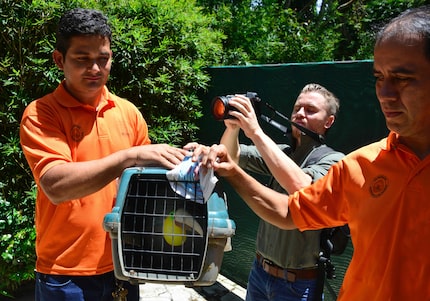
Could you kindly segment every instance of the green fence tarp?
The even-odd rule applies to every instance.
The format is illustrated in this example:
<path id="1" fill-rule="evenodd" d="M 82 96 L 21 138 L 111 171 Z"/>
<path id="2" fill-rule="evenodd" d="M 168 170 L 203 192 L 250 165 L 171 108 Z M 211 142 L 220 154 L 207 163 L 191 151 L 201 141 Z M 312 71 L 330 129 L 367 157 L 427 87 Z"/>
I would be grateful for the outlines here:
<path id="1" fill-rule="evenodd" d="M 294 64 L 220 67 L 212 67 L 207 70 L 211 76 L 210 88 L 204 96 L 203 112 L 204 117 L 199 124 L 200 129 L 198 137 L 202 143 L 210 144 L 218 142 L 224 129 L 223 123 L 215 121 L 211 116 L 209 108 L 213 97 L 250 91 L 257 92 L 263 102 L 267 102 L 289 118 L 294 103 L 301 89 L 308 83 L 312 82 L 321 84 L 333 92 L 340 100 L 341 104 L 340 113 L 335 124 L 327 136 L 327 143 L 333 147 L 346 153 L 370 142 L 378 140 L 386 135 L 387 131 L 384 119 L 379 107 L 375 92 L 372 61 L 350 61 L 346 62 L 330 62 Z M 262 121 L 261 123 L 266 132 L 277 142 L 286 142 L 281 132 L 266 124 Z"/>

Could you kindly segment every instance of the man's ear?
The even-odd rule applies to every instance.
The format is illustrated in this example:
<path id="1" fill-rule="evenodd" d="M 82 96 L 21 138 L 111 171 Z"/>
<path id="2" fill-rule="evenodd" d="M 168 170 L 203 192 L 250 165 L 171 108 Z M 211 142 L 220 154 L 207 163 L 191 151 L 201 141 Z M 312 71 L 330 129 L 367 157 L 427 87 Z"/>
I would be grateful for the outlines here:
<path id="1" fill-rule="evenodd" d="M 326 129 L 329 129 L 333 124 L 335 120 L 335 116 L 334 115 L 330 115 L 327 120 L 324 126 L 325 126 Z"/>
<path id="2" fill-rule="evenodd" d="M 60 70 L 63 70 L 63 67 L 64 57 L 60 51 L 56 50 L 54 50 L 52 54 L 53 59 L 55 63 Z"/>

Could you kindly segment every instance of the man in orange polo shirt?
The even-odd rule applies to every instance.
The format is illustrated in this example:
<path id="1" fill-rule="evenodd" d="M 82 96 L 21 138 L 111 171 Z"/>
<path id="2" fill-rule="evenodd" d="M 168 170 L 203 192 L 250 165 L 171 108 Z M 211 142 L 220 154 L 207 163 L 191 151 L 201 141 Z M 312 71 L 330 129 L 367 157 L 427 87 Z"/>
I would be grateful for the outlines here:
<path id="1" fill-rule="evenodd" d="M 388 137 L 351 153 L 330 169 L 326 176 L 288 197 L 260 184 L 234 163 L 224 145 L 213 145 L 210 150 L 204 147 L 199 151 L 205 152 L 201 163 L 209 168 L 213 167 L 218 175 L 225 177 L 252 209 L 263 219 L 281 228 L 307 230 L 338 226 L 348 223 L 354 248 L 353 257 L 345 276 L 338 300 L 342 301 L 359 300 L 430 300 L 430 258 L 429 254 L 430 220 L 430 63 L 430 6 L 407 10 L 386 25 L 378 34 L 374 50 L 374 73 L 376 80 L 376 93 L 390 133 Z M 277 177 L 278 182 L 285 187 L 285 179 Z"/>
<path id="2" fill-rule="evenodd" d="M 105 214 L 111 211 L 115 201 L 116 191 L 116 180 L 126 167 L 156 165 L 170 169 L 181 162 L 186 151 L 166 145 L 151 145 L 146 122 L 136 107 L 130 102 L 111 94 L 105 85 L 109 76 L 112 58 L 111 43 L 111 30 L 104 15 L 97 10 L 74 9 L 64 14 L 59 23 L 56 45 L 53 55 L 54 62 L 64 73 L 65 78 L 55 91 L 30 103 L 23 114 L 20 131 L 21 144 L 38 188 L 36 207 L 36 300 L 112 300 L 115 287 L 119 283 L 114 279 L 110 235 L 103 230 L 102 224 Z M 127 300 L 139 300 L 138 286 L 121 283 L 128 291 Z"/>

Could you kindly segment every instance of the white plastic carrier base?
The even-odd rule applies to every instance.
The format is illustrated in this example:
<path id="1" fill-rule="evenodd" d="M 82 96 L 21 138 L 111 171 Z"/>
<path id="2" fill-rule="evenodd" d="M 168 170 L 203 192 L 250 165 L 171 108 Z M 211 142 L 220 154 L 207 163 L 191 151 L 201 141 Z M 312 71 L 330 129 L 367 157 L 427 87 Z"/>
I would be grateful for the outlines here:
<path id="1" fill-rule="evenodd" d="M 115 206 L 104 218 L 103 227 L 111 235 L 114 267 L 116 278 L 137 284 L 148 282 L 170 284 L 183 284 L 187 286 L 208 286 L 215 283 L 219 273 L 223 257 L 223 253 L 231 248 L 230 241 L 235 232 L 235 222 L 229 219 L 226 200 L 224 192 L 218 192 L 214 191 L 207 202 L 197 202 L 192 199 L 186 199 L 175 192 L 166 177 L 167 170 L 159 168 L 126 168 L 120 179 L 118 193 Z M 198 185 L 197 181 L 176 183 L 182 185 Z"/>

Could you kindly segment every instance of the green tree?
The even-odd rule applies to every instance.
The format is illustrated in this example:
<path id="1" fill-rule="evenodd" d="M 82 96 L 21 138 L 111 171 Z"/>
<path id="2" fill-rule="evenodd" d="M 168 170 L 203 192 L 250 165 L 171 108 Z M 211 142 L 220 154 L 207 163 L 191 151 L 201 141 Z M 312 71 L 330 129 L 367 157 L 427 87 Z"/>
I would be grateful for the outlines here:
<path id="1" fill-rule="evenodd" d="M 53 29 L 51 20 L 56 16 L 50 13 L 57 8 L 43 4 L 30 9 L 28 3 L 19 1 L 11 1 L 3 0 L 0 7 L 0 17 L 2 21 L 2 27 L 0 31 L 0 46 L 2 50 L 0 54 L 0 126 L 1 130 L 0 143 L 0 172 L 2 176 L 0 180 L 0 273 L 1 277 L 0 286 L 0 295 L 6 295 L 17 288 L 21 280 L 32 279 L 35 259 L 34 248 L 35 233 L 33 224 L 35 187 L 32 181 L 31 174 L 23 157 L 19 143 L 19 121 L 23 109 L 29 101 L 41 94 L 48 87 L 52 85 L 52 69 L 45 47 L 41 41 L 45 35 L 51 36 L 47 33 Z"/>
<path id="2" fill-rule="evenodd" d="M 223 63 L 235 65 L 323 61 L 341 61 L 346 60 L 369 59 L 373 58 L 373 43 L 375 34 L 381 25 L 407 8 L 420 6 L 430 2 L 423 0 L 387 0 L 383 1 L 349 0 L 247 0 L 243 1 L 213 0 L 199 0 L 198 3 L 208 12 L 215 14 L 216 18 L 213 27 L 225 32 Z"/>
<path id="3" fill-rule="evenodd" d="M 35 259 L 34 244 L 35 240 L 34 215 L 36 188 L 19 144 L 19 123 L 23 110 L 29 102 L 52 91 L 62 78 L 62 74 L 53 63 L 51 56 L 54 46 L 56 26 L 59 18 L 64 11 L 74 7 L 100 8 L 109 18 L 113 32 L 112 48 L 114 53 L 113 69 L 108 84 L 111 91 L 134 102 L 141 110 L 148 123 L 151 139 L 155 143 L 167 143 L 180 145 L 193 139 L 197 129 L 196 120 L 201 117 L 201 102 L 197 95 L 208 86 L 209 79 L 204 67 L 220 62 L 222 48 L 221 41 L 223 36 L 219 31 L 210 29 L 211 18 L 201 13 L 193 1 L 159 0 L 128 0 L 116 1 L 80 0 L 65 1 L 57 0 L 0 0 L 0 18 L 2 25 L 0 32 L 0 122 L 0 171 L 2 175 L 0 179 L 0 276 L 0 295 L 12 295 L 22 282 L 33 278 Z"/>
<path id="4" fill-rule="evenodd" d="M 179 145 L 192 139 L 197 129 L 195 122 L 202 116 L 200 111 L 201 107 L 198 93 L 206 88 L 210 78 L 204 71 L 204 67 L 220 62 L 222 51 L 221 39 L 223 35 L 218 31 L 209 29 L 211 19 L 201 13 L 192 1 L 164 0 L 166 1 L 148 0 L 145 1 L 125 1 L 116 5 L 106 5 L 105 12 L 112 17 L 114 40 L 112 47 L 114 54 L 114 67 L 111 74 L 110 87 L 120 95 L 134 101 L 141 110 L 150 127 L 150 133 L 152 141 L 160 143 L 167 142 Z"/>

